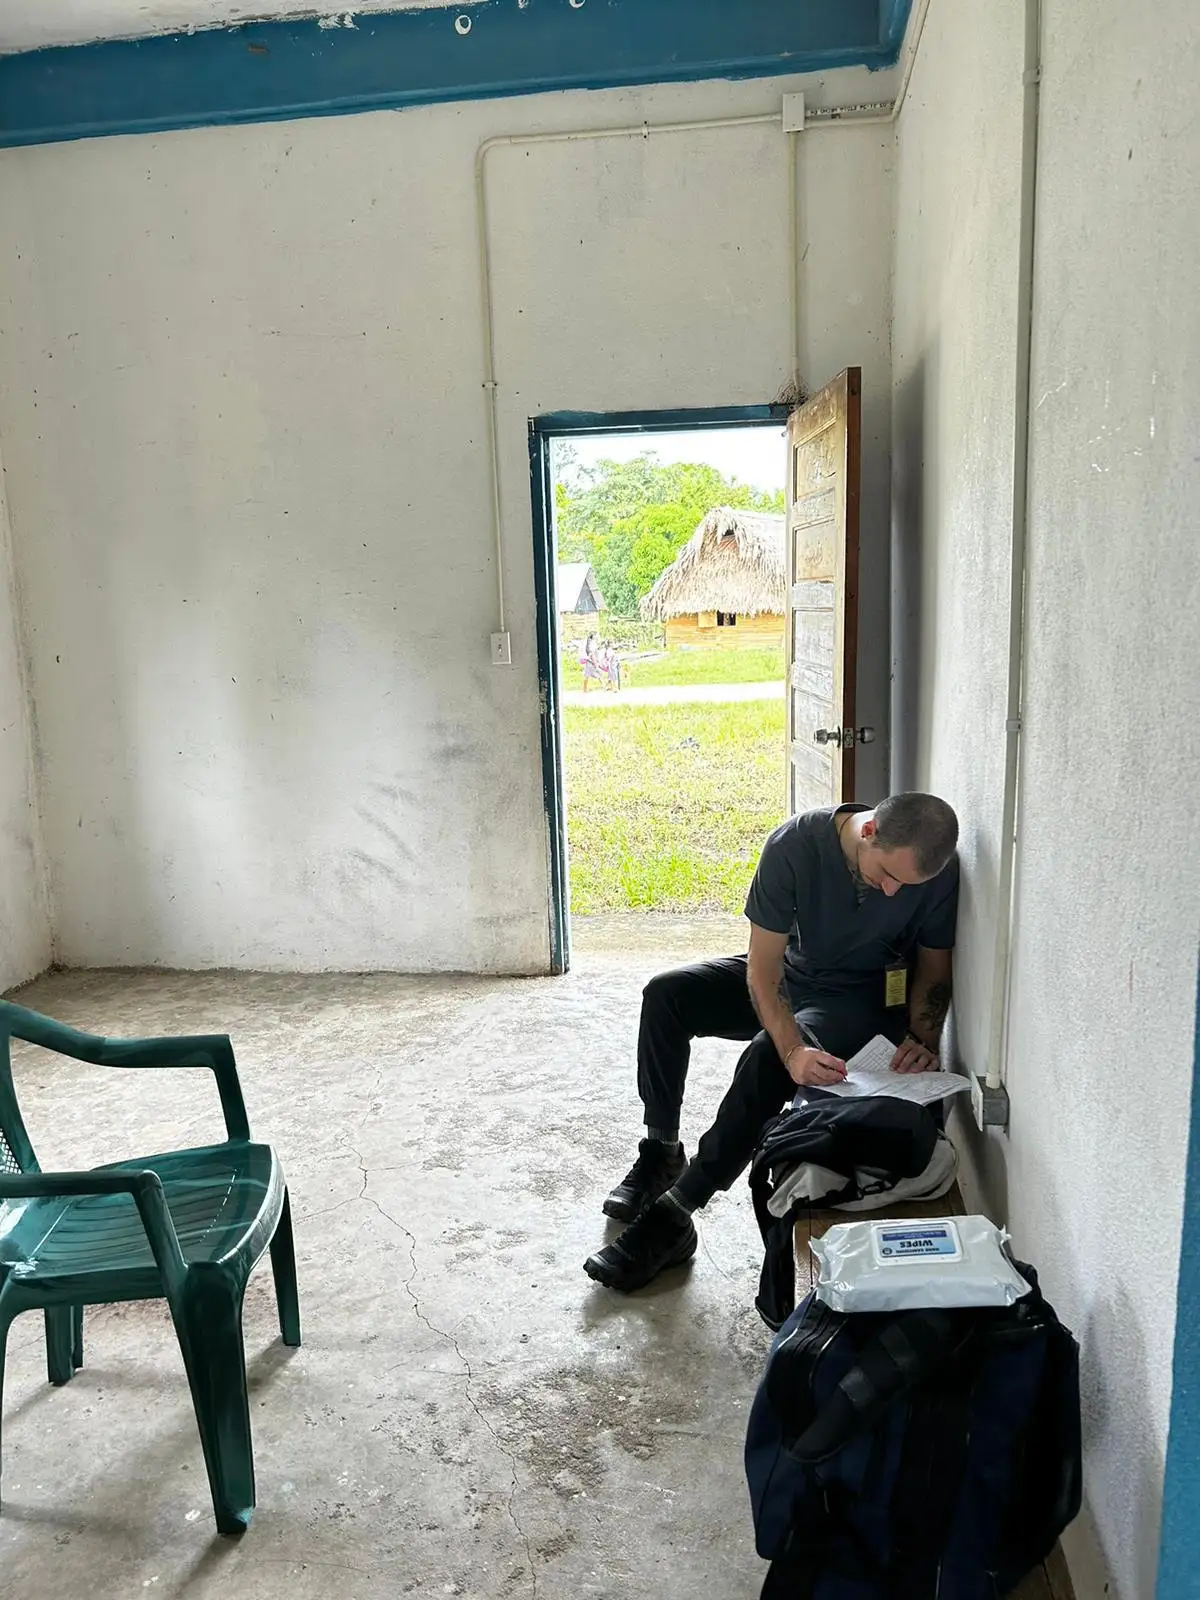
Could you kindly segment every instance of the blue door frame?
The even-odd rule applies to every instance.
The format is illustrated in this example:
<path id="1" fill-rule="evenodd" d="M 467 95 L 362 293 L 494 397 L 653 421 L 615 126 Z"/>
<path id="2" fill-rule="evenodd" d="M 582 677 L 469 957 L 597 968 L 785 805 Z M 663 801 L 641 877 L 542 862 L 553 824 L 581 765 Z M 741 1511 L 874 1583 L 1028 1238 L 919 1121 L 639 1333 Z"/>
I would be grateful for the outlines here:
<path id="1" fill-rule="evenodd" d="M 1200 1422 L 1200 996 L 1198 992 L 1190 1131 L 1185 1177 L 1183 1229 L 1181 1239 L 1171 1410 L 1164 1490 L 1157 1600 L 1193 1600 L 1200 1585 Z"/>
<path id="2" fill-rule="evenodd" d="M 558 667 L 559 645 L 556 579 L 557 556 L 553 512 L 550 446 L 553 439 L 583 436 L 696 431 L 786 423 L 790 407 L 782 404 L 611 413 L 555 412 L 534 418 L 528 423 L 533 521 L 537 661 L 541 714 L 541 759 L 549 862 L 551 972 L 565 974 L 570 964 L 569 884 L 560 689 Z"/>

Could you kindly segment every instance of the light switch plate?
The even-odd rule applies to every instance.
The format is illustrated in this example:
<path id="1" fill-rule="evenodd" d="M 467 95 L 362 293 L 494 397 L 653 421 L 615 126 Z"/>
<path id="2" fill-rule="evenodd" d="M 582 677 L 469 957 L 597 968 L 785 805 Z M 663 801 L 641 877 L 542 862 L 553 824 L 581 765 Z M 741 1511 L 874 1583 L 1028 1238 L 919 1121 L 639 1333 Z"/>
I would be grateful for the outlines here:
<path id="1" fill-rule="evenodd" d="M 803 92 L 783 94 L 782 130 L 786 133 L 805 131 L 805 96 Z"/>

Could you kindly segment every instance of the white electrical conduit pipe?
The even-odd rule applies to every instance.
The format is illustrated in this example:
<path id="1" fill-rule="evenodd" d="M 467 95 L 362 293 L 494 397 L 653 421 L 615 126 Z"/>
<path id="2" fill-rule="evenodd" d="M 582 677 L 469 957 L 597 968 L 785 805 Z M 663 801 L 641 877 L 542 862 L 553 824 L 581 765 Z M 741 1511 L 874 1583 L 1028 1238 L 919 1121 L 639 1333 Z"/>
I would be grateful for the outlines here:
<path id="1" fill-rule="evenodd" d="M 499 411 L 496 363 L 490 220 L 486 176 L 488 155 L 498 147 L 649 137 L 664 134 L 781 124 L 781 112 L 653 124 L 645 122 L 627 126 L 491 136 L 479 145 L 474 163 L 484 345 L 484 388 L 487 392 L 487 430 L 496 572 L 499 632 L 506 632 L 506 601 L 502 533 L 501 488 L 499 453 Z M 922 0 L 896 100 L 807 111 L 804 130 L 894 123 L 902 107 L 930 0 Z M 789 135 L 790 285 L 790 336 L 794 378 L 800 371 L 799 267 L 800 260 L 796 144 L 797 134 Z"/>
<path id="2" fill-rule="evenodd" d="M 1009 1007 L 1019 771 L 1022 723 L 1028 508 L 1028 479 L 1031 420 L 1031 357 L 1037 173 L 1041 64 L 1041 0 L 1025 0 L 1025 14 L 1014 427 L 1005 770 L 1001 825 L 997 917 L 986 1085 L 994 1089 L 1002 1086 Z"/>

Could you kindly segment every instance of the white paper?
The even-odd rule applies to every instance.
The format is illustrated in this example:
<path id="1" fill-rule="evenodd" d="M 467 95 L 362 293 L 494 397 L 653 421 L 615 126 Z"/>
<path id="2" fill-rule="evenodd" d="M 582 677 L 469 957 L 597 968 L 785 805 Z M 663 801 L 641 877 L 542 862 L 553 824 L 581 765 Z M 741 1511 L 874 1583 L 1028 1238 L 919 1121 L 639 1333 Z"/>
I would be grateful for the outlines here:
<path id="1" fill-rule="evenodd" d="M 820 1086 L 823 1091 L 846 1097 L 887 1096 L 923 1105 L 930 1105 L 969 1089 L 969 1081 L 960 1074 L 943 1071 L 916 1073 L 894 1073 L 889 1067 L 898 1047 L 883 1035 L 875 1035 L 847 1064 L 847 1078 L 840 1084 Z"/>

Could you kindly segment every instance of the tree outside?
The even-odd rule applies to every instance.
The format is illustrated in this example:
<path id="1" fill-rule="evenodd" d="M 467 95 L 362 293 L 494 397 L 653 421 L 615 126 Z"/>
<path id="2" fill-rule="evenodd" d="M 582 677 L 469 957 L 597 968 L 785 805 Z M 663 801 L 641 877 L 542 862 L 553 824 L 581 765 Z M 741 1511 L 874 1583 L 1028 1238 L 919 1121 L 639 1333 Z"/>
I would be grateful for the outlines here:
<path id="1" fill-rule="evenodd" d="M 744 484 L 703 463 L 661 463 L 650 450 L 627 462 L 602 460 L 593 467 L 581 466 L 568 441 L 555 447 L 555 521 L 559 561 L 589 561 L 611 615 L 636 619 L 639 603 L 694 532 L 701 519 L 716 505 L 778 513 L 784 510 L 783 490 L 772 493 Z"/>

